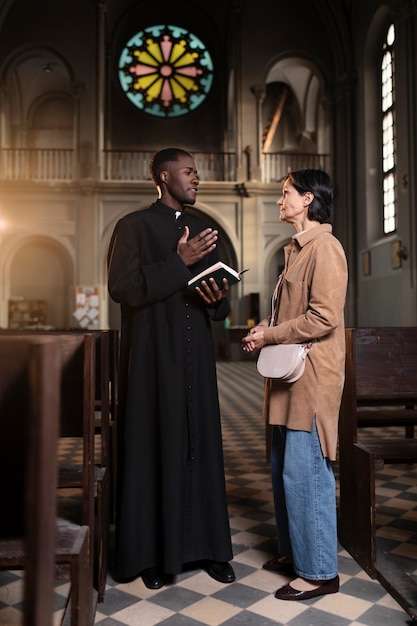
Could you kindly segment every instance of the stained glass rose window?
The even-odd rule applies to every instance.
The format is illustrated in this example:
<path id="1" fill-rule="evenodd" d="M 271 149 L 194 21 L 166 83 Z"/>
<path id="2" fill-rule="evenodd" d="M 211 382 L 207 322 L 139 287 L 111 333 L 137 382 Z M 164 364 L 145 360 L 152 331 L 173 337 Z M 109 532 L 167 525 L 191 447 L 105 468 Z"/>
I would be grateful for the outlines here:
<path id="1" fill-rule="evenodd" d="M 149 114 L 161 117 L 177 117 L 195 110 L 205 99 L 211 88 L 213 80 L 213 65 L 211 57 L 203 42 L 184 28 L 171 25 L 157 25 L 146 28 L 131 38 L 121 53 L 119 64 L 119 79 L 126 96 L 140 109 Z"/>

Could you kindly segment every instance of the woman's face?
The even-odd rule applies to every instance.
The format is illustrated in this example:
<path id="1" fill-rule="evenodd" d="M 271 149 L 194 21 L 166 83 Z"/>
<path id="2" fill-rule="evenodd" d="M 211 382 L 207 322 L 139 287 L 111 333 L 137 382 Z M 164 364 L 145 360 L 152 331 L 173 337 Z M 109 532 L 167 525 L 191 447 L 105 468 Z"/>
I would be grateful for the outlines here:
<path id="1" fill-rule="evenodd" d="M 280 221 L 294 224 L 303 222 L 307 214 L 309 204 L 312 200 L 307 197 L 309 194 L 300 195 L 293 185 L 287 180 L 284 185 L 282 195 L 277 201 L 280 211 Z"/>

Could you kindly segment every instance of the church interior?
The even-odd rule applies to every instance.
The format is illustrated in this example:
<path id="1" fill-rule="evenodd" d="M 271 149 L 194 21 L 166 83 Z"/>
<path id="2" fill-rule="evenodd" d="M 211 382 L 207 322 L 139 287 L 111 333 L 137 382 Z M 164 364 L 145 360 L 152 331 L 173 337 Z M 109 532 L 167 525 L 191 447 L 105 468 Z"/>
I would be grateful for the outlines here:
<path id="1" fill-rule="evenodd" d="M 178 584 L 156 593 L 136 583 L 120 586 L 111 579 L 111 527 L 106 593 L 91 622 L 102 626 L 185 625 L 375 626 L 379 624 L 404 625 L 416 622 L 417 592 L 400 596 L 367 573 L 340 544 L 341 594 L 300 605 L 275 601 L 276 576 L 262 570 L 262 562 L 274 552 L 273 506 L 264 446 L 262 415 L 262 380 L 257 374 L 254 359 L 243 354 L 239 342 L 249 327 L 269 314 L 272 293 L 285 259 L 283 249 L 294 233 L 292 227 L 280 222 L 277 204 L 287 172 L 310 167 L 326 171 L 335 183 L 333 231 L 346 251 L 349 273 L 345 318 L 347 328 L 417 327 L 417 4 L 415 0 L 294 0 L 293 4 L 274 0 L 158 0 L 72 0 L 71 4 L 44 0 L 0 0 L 0 331 L 119 331 L 120 310 L 107 291 L 107 252 L 114 227 L 123 215 L 148 207 L 157 196 L 148 171 L 149 158 L 161 148 L 179 147 L 193 154 L 200 180 L 197 201 L 189 211 L 219 233 L 218 248 L 220 259 L 244 275 L 230 290 L 231 314 L 225 323 L 213 323 L 223 424 L 227 485 L 238 581 L 226 590 L 194 572 L 185 572 Z M 408 462 L 380 466 L 376 476 L 378 535 L 407 579 L 417 585 L 417 537 L 416 466 Z M 0 624 L 23 624 L 21 574 L 0 568 Z M 69 585 L 62 579 L 55 589 L 55 619 L 59 621 Z M 377 427 L 384 437 L 398 436 L 402 426 Z M 416 382 L 410 411 L 417 413 Z"/>

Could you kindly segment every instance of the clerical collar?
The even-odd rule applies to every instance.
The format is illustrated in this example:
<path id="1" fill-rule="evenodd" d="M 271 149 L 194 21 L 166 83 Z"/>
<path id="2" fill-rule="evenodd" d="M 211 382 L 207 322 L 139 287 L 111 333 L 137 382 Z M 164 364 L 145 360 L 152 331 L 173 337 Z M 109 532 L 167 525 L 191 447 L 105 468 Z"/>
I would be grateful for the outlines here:
<path id="1" fill-rule="evenodd" d="M 182 215 L 182 211 L 175 211 L 175 219 L 178 220 L 178 218 Z"/>

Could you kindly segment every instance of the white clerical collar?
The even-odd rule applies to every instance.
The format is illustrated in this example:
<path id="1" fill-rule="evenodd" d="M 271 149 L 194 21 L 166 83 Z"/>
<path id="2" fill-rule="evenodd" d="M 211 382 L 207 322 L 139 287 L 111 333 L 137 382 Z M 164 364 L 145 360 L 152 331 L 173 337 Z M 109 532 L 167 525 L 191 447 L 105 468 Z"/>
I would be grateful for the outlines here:
<path id="1" fill-rule="evenodd" d="M 182 212 L 183 211 L 175 211 L 175 218 L 176 220 L 181 216 Z"/>

